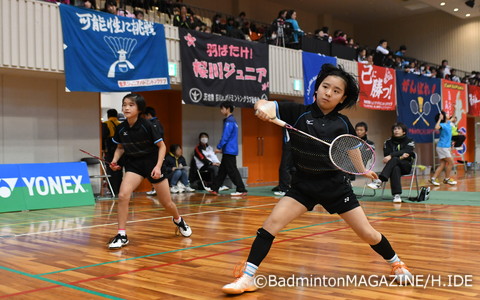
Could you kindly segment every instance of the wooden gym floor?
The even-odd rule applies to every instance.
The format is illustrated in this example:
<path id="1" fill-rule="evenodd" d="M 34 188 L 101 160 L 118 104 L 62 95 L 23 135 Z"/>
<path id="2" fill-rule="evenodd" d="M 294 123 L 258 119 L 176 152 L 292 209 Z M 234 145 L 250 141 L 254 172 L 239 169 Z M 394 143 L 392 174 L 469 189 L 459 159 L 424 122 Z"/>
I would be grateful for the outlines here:
<path id="1" fill-rule="evenodd" d="M 194 231 L 190 238 L 175 236 L 172 221 L 155 198 L 138 195 L 132 200 L 127 231 L 131 243 L 120 250 L 108 251 L 105 244 L 116 232 L 116 208 L 111 200 L 98 201 L 95 206 L 90 206 L 0 214 L 0 298 L 25 299 L 215 299 L 228 298 L 220 290 L 223 285 L 232 281 L 232 272 L 235 265 L 246 257 L 257 230 L 278 200 L 276 197 L 251 195 L 239 198 L 192 193 L 173 196 L 181 213 Z M 388 237 L 396 251 L 416 276 L 415 286 L 391 286 L 390 269 L 384 260 L 359 239 L 338 216 L 328 214 L 319 206 L 293 222 L 278 235 L 269 254 L 260 267 L 258 274 L 270 280 L 270 285 L 255 292 L 233 297 L 237 299 L 480 299 L 480 262 L 478 258 L 480 223 L 480 197 L 478 206 L 420 203 L 394 204 L 390 201 L 360 201 L 374 227 Z M 480 174 L 458 177 L 459 184 L 455 187 L 442 185 L 435 190 L 474 192 L 480 191 Z M 294 278 L 305 277 L 309 282 L 299 280 L 295 286 Z M 426 183 L 426 178 L 420 178 L 421 185 Z"/>

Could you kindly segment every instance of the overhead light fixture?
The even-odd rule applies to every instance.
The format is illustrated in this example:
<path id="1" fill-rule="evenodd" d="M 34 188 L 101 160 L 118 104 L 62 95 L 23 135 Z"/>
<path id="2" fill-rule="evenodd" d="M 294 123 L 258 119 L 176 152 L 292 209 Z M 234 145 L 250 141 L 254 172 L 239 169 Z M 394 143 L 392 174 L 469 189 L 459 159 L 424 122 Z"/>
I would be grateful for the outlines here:
<path id="1" fill-rule="evenodd" d="M 440 5 L 441 6 L 445 6 L 446 3 L 445 2 L 441 2 Z"/>
<path id="2" fill-rule="evenodd" d="M 473 8 L 475 4 L 475 0 L 467 0 L 469 1 L 465 1 L 465 4 L 471 8 Z"/>
<path id="3" fill-rule="evenodd" d="M 452 11 L 456 12 L 460 9 L 457 8 L 453 8 L 455 9 Z"/>
<path id="4" fill-rule="evenodd" d="M 464 16 L 469 17 L 470 17 L 470 14 L 469 13 Z"/>

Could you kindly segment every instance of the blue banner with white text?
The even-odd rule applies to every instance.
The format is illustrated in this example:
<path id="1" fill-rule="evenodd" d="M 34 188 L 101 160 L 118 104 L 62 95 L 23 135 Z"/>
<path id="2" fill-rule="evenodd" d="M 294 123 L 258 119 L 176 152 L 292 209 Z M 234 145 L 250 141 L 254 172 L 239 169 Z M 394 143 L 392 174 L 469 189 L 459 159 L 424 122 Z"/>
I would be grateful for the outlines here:
<path id="1" fill-rule="evenodd" d="M 334 57 L 327 56 L 320 54 L 312 53 L 303 51 L 302 55 L 304 86 L 304 104 L 308 105 L 314 102 L 313 97 L 315 86 L 316 79 L 322 65 L 327 63 L 337 66 L 337 59 Z"/>
<path id="2" fill-rule="evenodd" d="M 398 121 L 404 123 L 408 129 L 408 136 L 412 138 L 416 143 L 431 143 L 433 139 L 432 135 L 435 125 L 435 116 L 441 109 L 441 80 L 436 78 L 431 78 L 407 73 L 403 71 L 396 71 L 397 81 L 396 79 L 397 89 L 397 116 Z"/>
<path id="3" fill-rule="evenodd" d="M 67 91 L 114 92 L 146 91 L 166 89 L 170 88 L 164 25 L 115 15 L 107 13 L 60 4 L 60 12 L 63 34 L 66 87 Z"/>

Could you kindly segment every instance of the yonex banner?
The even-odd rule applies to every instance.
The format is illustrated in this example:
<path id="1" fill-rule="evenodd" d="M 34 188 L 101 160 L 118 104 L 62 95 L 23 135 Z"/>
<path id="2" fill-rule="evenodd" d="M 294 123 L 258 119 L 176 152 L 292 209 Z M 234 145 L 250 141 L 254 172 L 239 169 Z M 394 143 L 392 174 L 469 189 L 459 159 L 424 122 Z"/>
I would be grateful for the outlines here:
<path id="1" fill-rule="evenodd" d="M 258 99 L 268 99 L 269 93 L 269 71 L 268 45 L 263 43 L 255 43 L 179 28 L 180 50 L 182 65 L 182 95 L 184 103 L 211 106 L 216 106 L 225 101 L 232 101 L 237 107 L 252 107 Z"/>
<path id="2" fill-rule="evenodd" d="M 320 54 L 312 53 L 303 51 L 302 54 L 303 74 L 304 80 L 304 104 L 308 105 L 313 103 L 313 95 L 315 91 L 315 84 L 317 77 L 322 65 L 328 63 L 328 64 L 337 65 L 337 59 L 334 57 L 327 56 Z"/>
<path id="3" fill-rule="evenodd" d="M 67 91 L 113 92 L 144 91 L 170 89 L 164 25 L 115 15 L 107 13 L 60 4 L 60 12 L 63 35 L 66 84 Z"/>
<path id="4" fill-rule="evenodd" d="M 441 98 L 441 83 L 440 79 L 426 77 L 407 73 L 403 71 L 396 71 L 397 85 L 397 111 L 398 121 L 404 123 L 408 129 L 408 136 L 412 138 L 417 143 L 431 143 L 435 124 L 435 115 L 438 114 L 442 107 Z"/>
<path id="5" fill-rule="evenodd" d="M 395 110 L 396 100 L 395 70 L 393 69 L 377 66 L 358 63 L 358 79 L 360 90 L 359 99 L 360 106 L 368 109 L 381 110 Z"/>
<path id="6" fill-rule="evenodd" d="M 90 183 L 87 167 L 84 162 L 75 162 L 73 163 L 56 163 L 34 164 L 6 164 L 0 165 L 0 212 L 18 211 L 40 209 L 66 207 L 86 205 L 93 205 L 95 201 Z"/>

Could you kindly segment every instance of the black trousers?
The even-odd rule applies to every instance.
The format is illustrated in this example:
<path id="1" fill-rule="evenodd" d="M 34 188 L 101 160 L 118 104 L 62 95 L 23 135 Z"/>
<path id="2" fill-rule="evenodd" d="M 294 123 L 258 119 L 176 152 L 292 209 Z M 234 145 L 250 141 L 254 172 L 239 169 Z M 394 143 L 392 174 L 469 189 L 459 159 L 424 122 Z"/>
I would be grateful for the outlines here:
<path id="1" fill-rule="evenodd" d="M 393 157 L 387 163 L 383 169 L 379 176 L 380 180 L 384 182 L 388 181 L 389 178 L 390 180 L 392 196 L 393 195 L 402 193 L 401 180 L 401 175 L 409 174 L 411 171 L 412 165 L 410 161 L 400 159 L 399 157 Z"/>
<path id="2" fill-rule="evenodd" d="M 284 143 L 282 147 L 282 155 L 280 164 L 279 169 L 279 183 L 278 187 L 280 191 L 287 192 L 290 188 L 291 184 L 292 176 L 295 171 L 295 169 L 291 152 L 291 147 L 290 143 Z"/>
<path id="3" fill-rule="evenodd" d="M 232 182 L 235 184 L 237 192 L 247 192 L 247 191 L 243 182 L 240 174 L 237 167 L 236 160 L 236 155 L 223 154 L 217 177 L 215 179 L 211 189 L 218 192 L 219 187 L 222 185 L 227 175 L 228 175 Z"/>
<path id="4" fill-rule="evenodd" d="M 212 184 L 217 176 L 218 176 L 219 168 L 219 166 L 215 165 L 205 165 L 199 170 L 202 171 L 207 171 L 209 176 L 208 177 L 210 178 L 203 178 L 204 181 L 204 184 L 208 185 L 207 186 Z M 205 183 L 205 182 L 207 182 L 210 184 Z"/>

